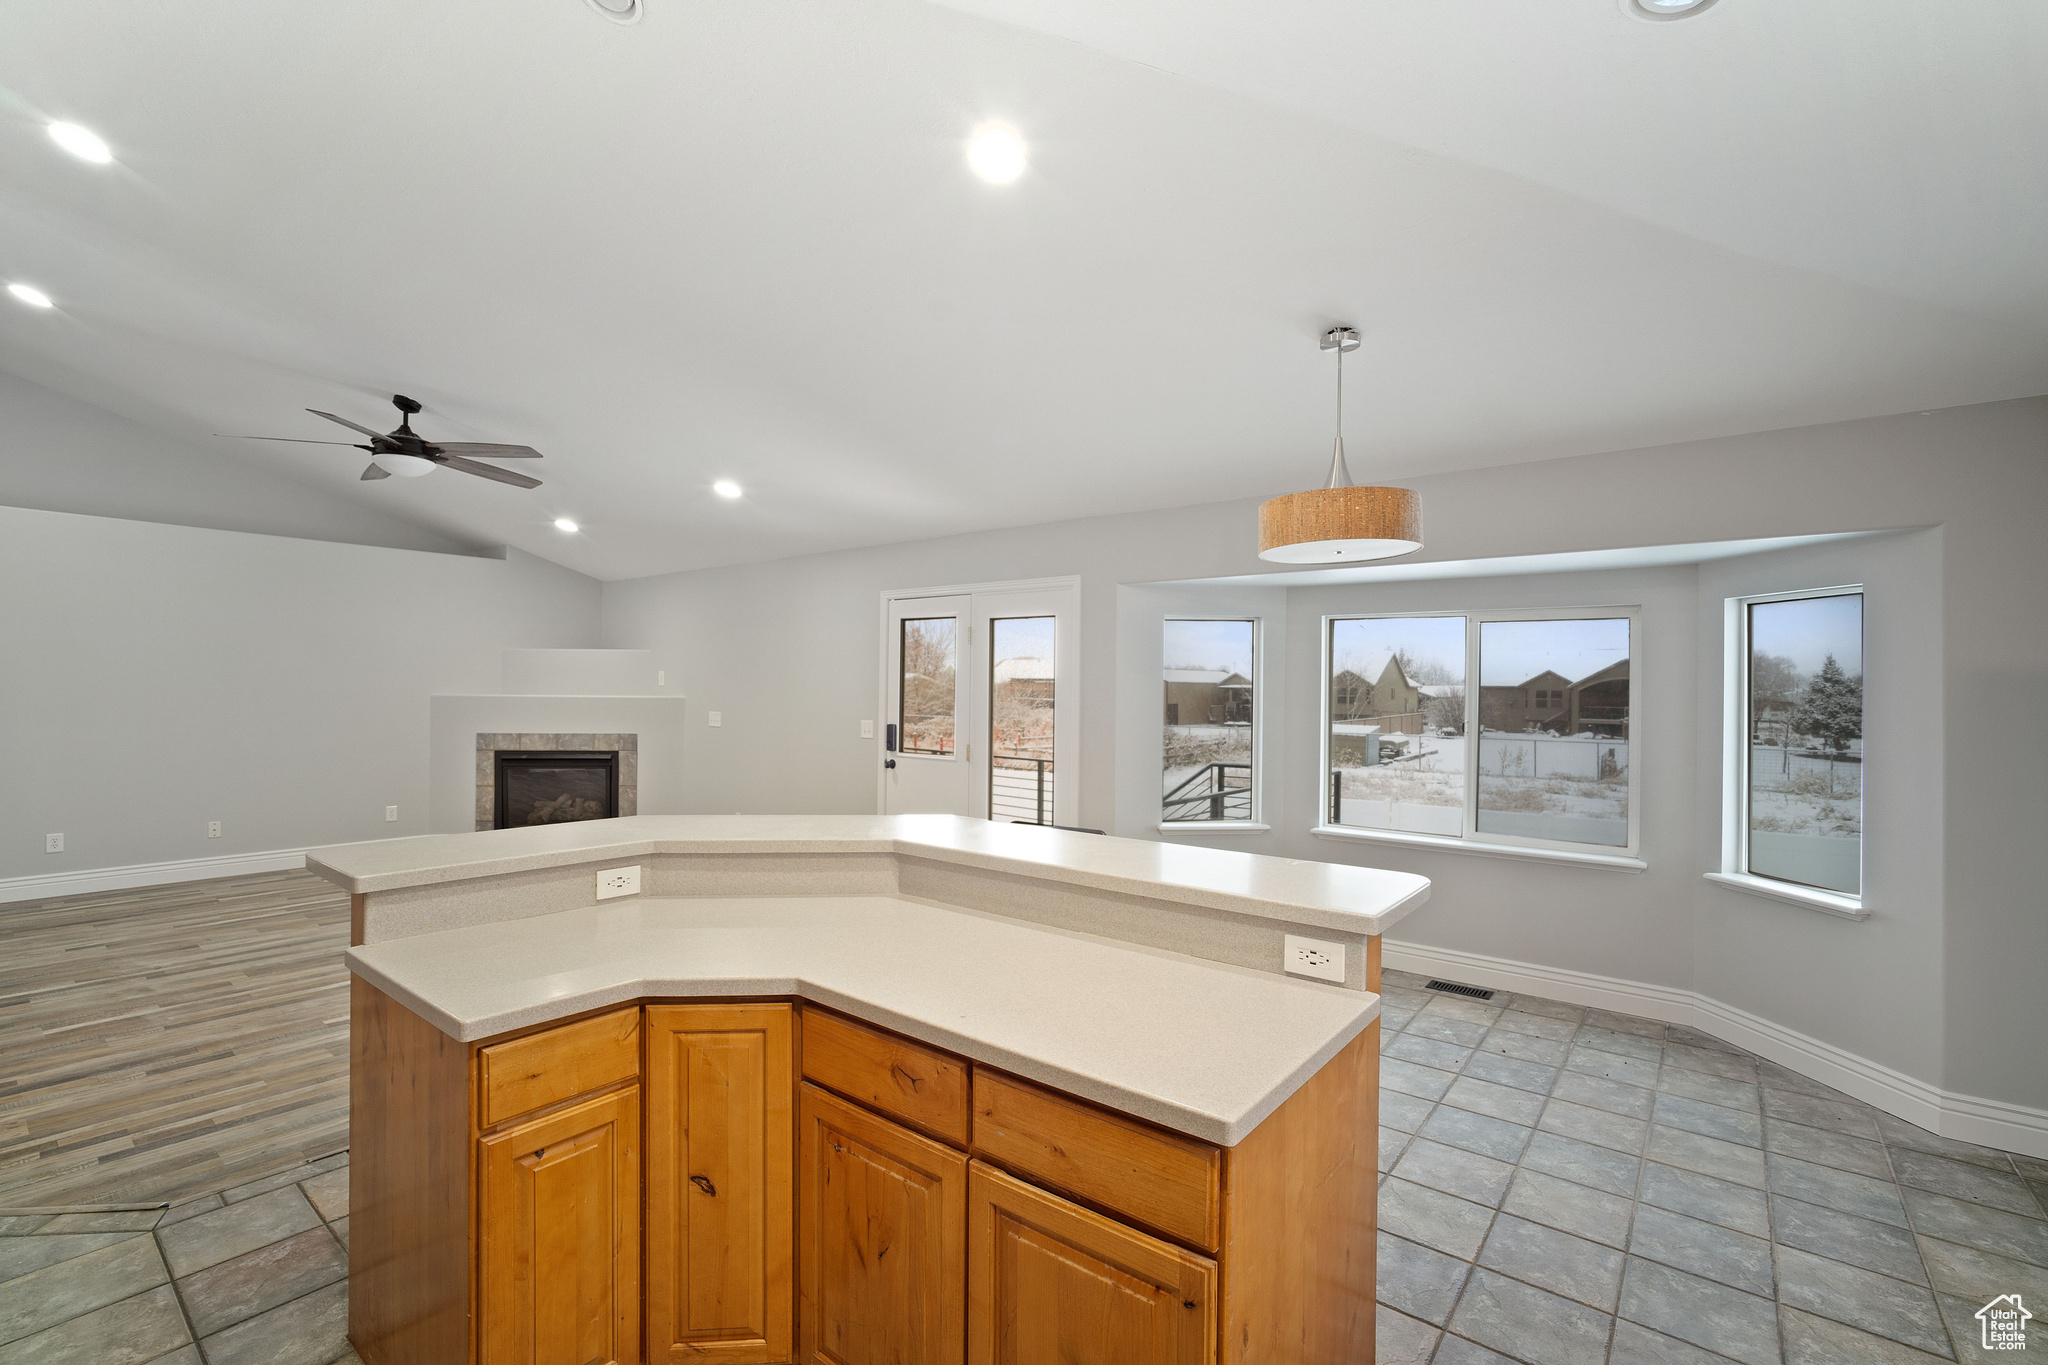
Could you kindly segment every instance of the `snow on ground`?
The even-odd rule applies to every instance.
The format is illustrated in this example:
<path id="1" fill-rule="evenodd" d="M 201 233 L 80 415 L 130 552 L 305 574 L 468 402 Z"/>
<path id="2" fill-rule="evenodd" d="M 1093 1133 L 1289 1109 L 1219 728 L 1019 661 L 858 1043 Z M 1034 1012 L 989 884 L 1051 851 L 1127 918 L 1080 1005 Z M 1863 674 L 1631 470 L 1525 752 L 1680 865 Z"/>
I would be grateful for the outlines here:
<path id="1" fill-rule="evenodd" d="M 1751 830 L 1760 832 L 1850 839 L 1861 838 L 1862 765 L 1858 762 L 1828 759 L 1759 743 L 1751 749 Z"/>

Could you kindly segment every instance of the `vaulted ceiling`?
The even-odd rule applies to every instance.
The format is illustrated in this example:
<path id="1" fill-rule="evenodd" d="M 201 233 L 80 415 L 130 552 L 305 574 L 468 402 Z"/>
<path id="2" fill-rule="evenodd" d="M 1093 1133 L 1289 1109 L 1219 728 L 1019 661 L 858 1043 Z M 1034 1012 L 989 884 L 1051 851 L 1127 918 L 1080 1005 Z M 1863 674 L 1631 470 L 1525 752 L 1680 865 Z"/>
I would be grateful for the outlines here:
<path id="1" fill-rule="evenodd" d="M 1677 23 L 1631 18 L 1619 0 L 950 0 L 647 0 L 641 24 L 611 24 L 582 0 L 374 0 L 283 6 L 251 0 L 14 0 L 0 47 L 0 276 L 44 287 L 59 305 L 45 314 L 0 302 L 0 367 L 304 484 L 309 496 L 361 500 L 455 539 L 509 543 L 606 579 L 1096 513 L 1273 494 L 1319 482 L 1329 441 L 1332 374 L 1316 333 L 1348 321 L 1366 338 L 1349 371 L 1347 442 L 1360 477 L 1391 478 L 2042 393 L 2048 378 L 2048 7 L 2011 0 L 1937 7 L 1905 0 L 1727 0 Z M 360 451 L 216 440 L 214 431 L 330 437 L 309 406 L 387 427 L 393 391 L 423 400 L 425 433 L 538 445 L 545 487 L 529 493 L 453 474 L 362 484 Z M 1002 188 L 967 173 L 962 139 L 985 118 L 1012 122 L 1031 143 L 1030 172 Z M 114 145 L 114 166 L 76 162 L 44 136 L 49 119 L 84 122 Z M 718 477 L 746 486 L 737 503 L 710 493 Z"/>

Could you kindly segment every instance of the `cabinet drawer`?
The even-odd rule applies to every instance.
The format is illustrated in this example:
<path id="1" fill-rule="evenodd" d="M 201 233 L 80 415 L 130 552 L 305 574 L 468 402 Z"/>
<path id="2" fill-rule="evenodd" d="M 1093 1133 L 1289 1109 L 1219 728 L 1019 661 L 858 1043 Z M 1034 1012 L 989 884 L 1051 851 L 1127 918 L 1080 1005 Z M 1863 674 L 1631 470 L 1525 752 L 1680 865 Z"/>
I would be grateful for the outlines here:
<path id="1" fill-rule="evenodd" d="M 640 1011 L 636 1006 L 483 1048 L 480 1053 L 481 1124 L 486 1127 L 637 1075 L 640 1068 Z"/>
<path id="2" fill-rule="evenodd" d="M 860 1025 L 830 1013 L 806 1009 L 803 1016 L 802 1073 L 808 1079 L 957 1146 L 966 1146 L 969 1126 L 969 1085 L 967 1064 L 948 1055 Z"/>
<path id="3" fill-rule="evenodd" d="M 1220 1148 L 1158 1130 L 1067 1099 L 1025 1082 L 976 1067 L 973 1076 L 973 1149 L 976 1154 L 1179 1241 L 1214 1252 L 1220 1244 Z"/>

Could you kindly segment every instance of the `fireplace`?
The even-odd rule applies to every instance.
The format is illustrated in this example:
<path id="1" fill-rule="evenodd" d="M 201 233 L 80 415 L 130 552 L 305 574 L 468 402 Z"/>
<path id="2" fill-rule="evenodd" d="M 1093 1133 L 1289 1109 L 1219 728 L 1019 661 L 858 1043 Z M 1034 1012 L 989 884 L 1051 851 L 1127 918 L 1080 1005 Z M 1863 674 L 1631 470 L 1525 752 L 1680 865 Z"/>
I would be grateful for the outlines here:
<path id="1" fill-rule="evenodd" d="M 496 750 L 494 828 L 509 828 L 616 817 L 619 813 L 619 752 L 610 750 Z"/>

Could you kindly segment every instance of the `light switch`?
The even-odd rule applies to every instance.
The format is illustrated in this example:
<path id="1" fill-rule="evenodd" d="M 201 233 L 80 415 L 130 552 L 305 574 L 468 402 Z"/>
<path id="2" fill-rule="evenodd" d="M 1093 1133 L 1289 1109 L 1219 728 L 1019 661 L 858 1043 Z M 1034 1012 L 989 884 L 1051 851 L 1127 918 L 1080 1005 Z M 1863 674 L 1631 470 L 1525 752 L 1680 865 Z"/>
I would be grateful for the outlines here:
<path id="1" fill-rule="evenodd" d="M 708 722 L 711 727 L 722 727 L 722 712 L 715 710 L 708 712 Z"/>
<path id="2" fill-rule="evenodd" d="M 657 686 L 665 686 L 665 670 L 657 670 Z"/>
<path id="3" fill-rule="evenodd" d="M 875 735 L 874 721 L 870 720 L 861 720 L 860 725 L 860 736 L 864 739 L 873 739 Z"/>

